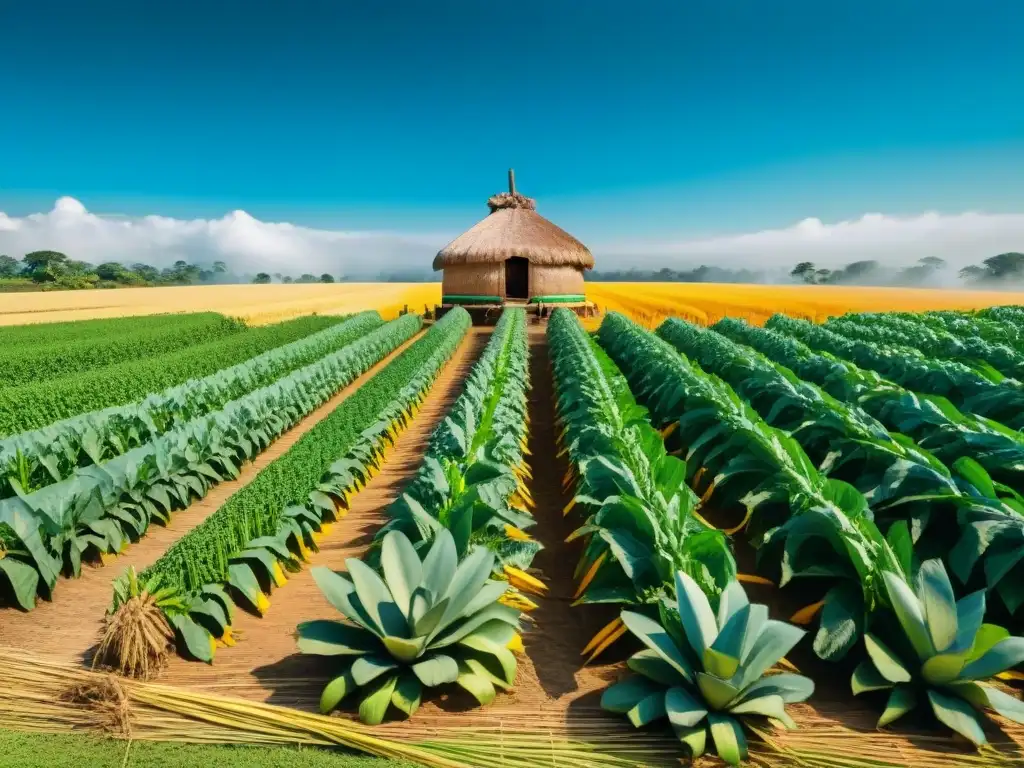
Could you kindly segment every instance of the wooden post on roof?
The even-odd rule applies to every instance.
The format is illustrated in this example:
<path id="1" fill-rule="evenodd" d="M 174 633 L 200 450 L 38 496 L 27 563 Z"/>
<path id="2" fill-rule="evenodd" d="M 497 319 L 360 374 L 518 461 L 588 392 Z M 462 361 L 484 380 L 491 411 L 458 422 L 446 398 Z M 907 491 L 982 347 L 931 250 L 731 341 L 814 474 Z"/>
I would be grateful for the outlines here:
<path id="1" fill-rule="evenodd" d="M 515 182 L 514 169 L 509 169 L 508 173 L 509 187 L 509 192 L 512 196 L 516 194 Z"/>

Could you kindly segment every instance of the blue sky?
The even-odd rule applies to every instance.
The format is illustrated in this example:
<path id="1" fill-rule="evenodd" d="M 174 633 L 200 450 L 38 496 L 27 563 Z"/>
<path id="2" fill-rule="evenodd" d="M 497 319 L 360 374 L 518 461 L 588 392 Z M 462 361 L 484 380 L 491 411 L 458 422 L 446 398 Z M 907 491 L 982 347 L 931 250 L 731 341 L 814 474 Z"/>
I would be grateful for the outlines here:
<path id="1" fill-rule="evenodd" d="M 91 211 L 213 218 L 239 208 L 261 220 L 345 230 L 458 231 L 484 213 L 485 196 L 502 189 L 506 167 L 515 166 L 522 191 L 538 198 L 540 210 L 582 237 L 618 242 L 637 236 L 696 238 L 786 226 L 809 216 L 835 222 L 875 211 L 893 215 L 980 210 L 995 213 L 1024 211 L 1024 67 L 1019 56 L 1024 3 L 1010 0 L 859 0 L 684 0 L 637 2 L 524 0 L 508 3 L 395 0 L 389 3 L 328 1 L 35 2 L 0 1 L 0 206 L 11 217 L 49 209 L 58 196 L 73 196 Z"/>

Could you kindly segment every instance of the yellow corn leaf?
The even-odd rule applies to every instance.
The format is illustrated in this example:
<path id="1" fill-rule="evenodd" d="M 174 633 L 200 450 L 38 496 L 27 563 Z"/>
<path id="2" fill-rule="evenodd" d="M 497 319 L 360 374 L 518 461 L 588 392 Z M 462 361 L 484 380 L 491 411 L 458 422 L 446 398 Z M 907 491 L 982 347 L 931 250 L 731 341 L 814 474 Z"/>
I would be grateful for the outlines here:
<path id="1" fill-rule="evenodd" d="M 563 516 L 567 515 L 572 511 L 576 504 L 576 500 L 575 497 L 569 501 L 562 510 Z"/>
<path id="2" fill-rule="evenodd" d="M 216 639 L 211 635 L 209 638 L 210 645 L 210 649 L 211 659 L 215 654 L 217 645 L 216 644 Z"/>
<path id="3" fill-rule="evenodd" d="M 678 421 L 675 421 L 660 431 L 663 439 L 666 439 L 675 432 L 678 427 Z"/>
<path id="4" fill-rule="evenodd" d="M 705 473 L 705 467 L 701 466 L 695 474 L 691 483 L 691 487 L 695 488 L 699 486 L 700 482 L 703 477 Z"/>
<path id="5" fill-rule="evenodd" d="M 101 565 L 108 566 L 115 562 L 117 555 L 116 553 L 112 553 L 102 552 L 100 556 Z M 2 557 L 4 553 L 0 550 L 0 557 Z"/>
<path id="6" fill-rule="evenodd" d="M 738 573 L 736 577 L 739 582 L 742 583 L 758 584 L 768 586 L 775 586 L 773 582 L 766 578 L 752 574 Z"/>
<path id="7" fill-rule="evenodd" d="M 219 639 L 225 646 L 229 647 L 233 647 L 236 643 L 232 633 L 231 626 L 226 626 L 224 632 Z"/>
<path id="8" fill-rule="evenodd" d="M 702 496 L 700 500 L 702 504 L 707 502 L 710 498 L 715 490 L 716 486 L 713 481 Z"/>
<path id="9" fill-rule="evenodd" d="M 504 570 L 506 576 L 510 584 L 520 590 L 526 592 L 539 595 L 543 595 L 549 589 L 546 585 L 535 577 L 513 566 L 505 565 Z"/>
<path id="10" fill-rule="evenodd" d="M 746 514 L 738 525 L 732 528 L 722 529 L 724 534 L 731 535 L 736 534 L 745 528 L 749 522 L 752 516 L 753 510 L 752 508 L 748 508 Z"/>
<path id="11" fill-rule="evenodd" d="M 606 559 L 608 552 L 601 552 L 601 554 L 590 566 L 584 575 L 573 597 L 574 600 L 580 597 L 596 576 L 601 566 Z"/>
<path id="12" fill-rule="evenodd" d="M 1002 672 L 995 675 L 998 679 L 1006 681 L 1024 681 L 1024 673 L 1019 672 L 1012 670 L 1007 670 L 1009 671 Z"/>
<path id="13" fill-rule="evenodd" d="M 325 536 L 329 536 L 334 524 L 330 522 L 325 522 L 321 524 L 321 533 Z"/>
<path id="14" fill-rule="evenodd" d="M 824 606 L 824 600 L 822 600 L 804 607 L 795 613 L 790 617 L 789 621 L 794 624 L 803 625 L 808 625 Z"/>
<path id="15" fill-rule="evenodd" d="M 279 587 L 284 586 L 287 582 L 287 578 L 283 570 L 278 562 L 274 562 L 271 575 L 275 586 Z"/>
<path id="16" fill-rule="evenodd" d="M 520 541 L 532 541 L 532 538 L 527 533 L 516 527 L 510 524 L 506 524 L 504 527 L 505 534 L 510 539 Z"/>
<path id="17" fill-rule="evenodd" d="M 779 660 L 778 665 L 793 672 L 799 673 L 800 671 L 794 664 L 784 657 Z"/>
<path id="18" fill-rule="evenodd" d="M 525 648 L 520 634 L 516 633 L 511 640 L 507 643 L 506 647 L 514 653 L 525 653 Z"/>
<path id="19" fill-rule="evenodd" d="M 695 510 L 691 513 L 696 520 L 705 526 L 713 530 L 717 530 L 716 526 L 713 525 Z"/>
<path id="20" fill-rule="evenodd" d="M 617 628 L 600 643 L 586 660 L 584 664 L 589 664 L 594 661 L 597 657 L 624 635 L 626 634 L 627 629 L 624 624 Z"/>
<path id="21" fill-rule="evenodd" d="M 261 592 L 257 592 L 256 597 L 256 607 L 261 616 L 265 614 L 266 610 L 270 607 L 270 602 L 266 595 Z"/>
<path id="22" fill-rule="evenodd" d="M 567 454 L 568 452 L 568 447 L 564 447 L 556 454 L 556 458 L 561 458 Z"/>
<path id="23" fill-rule="evenodd" d="M 587 655 L 605 639 L 609 636 L 617 629 L 623 625 L 621 617 L 617 617 L 596 633 L 583 649 L 579 655 Z"/>

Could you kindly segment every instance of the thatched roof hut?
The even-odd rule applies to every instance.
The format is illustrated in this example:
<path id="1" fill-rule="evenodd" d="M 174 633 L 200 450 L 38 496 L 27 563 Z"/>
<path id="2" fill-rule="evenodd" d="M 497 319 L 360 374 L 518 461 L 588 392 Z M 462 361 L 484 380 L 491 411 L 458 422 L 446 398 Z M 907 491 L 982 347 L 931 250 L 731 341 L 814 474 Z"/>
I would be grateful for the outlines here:
<path id="1" fill-rule="evenodd" d="M 535 201 L 516 192 L 514 171 L 509 170 L 509 192 L 496 195 L 487 200 L 491 214 L 439 251 L 433 262 L 433 270 L 443 270 L 442 304 L 499 304 L 507 302 L 553 303 L 581 303 L 585 301 L 583 271 L 594 267 L 593 255 L 581 242 L 536 212 Z"/>

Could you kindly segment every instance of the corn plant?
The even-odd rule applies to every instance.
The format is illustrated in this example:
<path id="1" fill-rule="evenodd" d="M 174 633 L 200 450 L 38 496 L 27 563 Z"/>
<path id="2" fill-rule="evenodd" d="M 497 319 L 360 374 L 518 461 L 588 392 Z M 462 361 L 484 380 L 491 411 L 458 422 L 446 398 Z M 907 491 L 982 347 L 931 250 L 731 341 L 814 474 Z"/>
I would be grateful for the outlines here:
<path id="1" fill-rule="evenodd" d="M 338 351 L 275 382 L 228 404 L 222 411 L 204 415 L 102 465 L 82 468 L 66 479 L 25 496 L 0 500 L 0 515 L 8 508 L 30 513 L 46 523 L 47 545 L 62 559 L 68 572 L 76 574 L 81 557 L 119 551 L 124 543 L 141 537 L 153 520 L 166 524 L 172 511 L 187 506 L 192 499 L 204 496 L 212 485 L 238 474 L 240 464 L 261 452 L 275 438 L 419 330 L 419 316 L 407 315 L 370 333 Z"/>
<path id="2" fill-rule="evenodd" d="M 605 690 L 601 702 L 604 709 L 626 715 L 636 728 L 667 718 L 680 741 L 688 748 L 693 759 L 701 757 L 712 744 L 718 757 L 735 766 L 748 757 L 743 722 L 767 717 L 791 728 L 796 726 L 785 710 L 786 704 L 805 701 L 815 690 L 810 678 L 786 672 L 767 674 L 797 643 L 805 633 L 792 625 L 769 619 L 765 605 L 750 604 L 738 581 L 730 581 L 720 596 L 716 612 L 699 584 L 680 571 L 675 578 L 676 601 L 659 601 L 659 621 L 633 611 L 623 611 L 622 620 L 631 633 L 647 647 L 626 661 L 633 674 Z"/>
<path id="3" fill-rule="evenodd" d="M 390 531 L 400 530 L 422 550 L 442 530 L 451 530 L 460 558 L 476 543 L 494 551 L 496 568 L 511 581 L 528 590 L 543 591 L 543 585 L 525 572 L 541 546 L 525 532 L 534 524 L 529 508 L 533 503 L 525 483 L 531 474 L 525 459 L 527 434 L 527 398 L 529 375 L 525 312 L 520 309 L 505 309 L 487 345 L 465 383 L 464 389 L 444 420 L 432 434 L 422 465 L 407 489 L 388 509 L 389 522 L 375 536 L 378 545 Z"/>
<path id="4" fill-rule="evenodd" d="M 254 328 L 156 356 L 127 361 L 100 369 L 89 370 L 50 381 L 32 382 L 0 390 L 0 437 L 38 429 L 78 415 L 137 402 L 152 394 L 182 385 L 191 380 L 210 376 L 227 367 L 242 363 L 283 344 L 297 340 L 341 322 L 345 318 L 313 315 L 274 325 Z"/>
<path id="5" fill-rule="evenodd" d="M 650 426 L 646 410 L 636 403 L 622 374 L 583 329 L 574 313 L 560 308 L 549 319 L 548 332 L 554 378 L 561 449 L 570 462 L 565 484 L 576 492 L 565 514 L 575 508 L 584 514 L 583 524 L 569 537 L 587 542 L 577 568 L 576 604 L 609 603 L 654 607 L 675 589 L 675 574 L 680 571 L 697 581 L 707 594 L 717 597 L 735 575 L 737 569 L 724 534 L 711 528 L 696 512 L 700 502 L 686 483 L 687 465 L 677 457 L 667 455 L 661 436 Z M 595 637 L 584 650 L 592 660 L 626 632 L 618 618 Z"/>
<path id="6" fill-rule="evenodd" d="M 419 707 L 425 689 L 448 684 L 460 685 L 482 705 L 492 702 L 498 689 L 511 689 L 518 664 L 512 649 L 520 650 L 519 611 L 499 602 L 508 585 L 489 579 L 496 565 L 493 552 L 476 546 L 460 561 L 452 533 L 444 528 L 435 537 L 423 558 L 400 531 L 392 531 L 383 538 L 380 560 L 383 578 L 356 557 L 345 560 L 347 575 L 319 567 L 312 574 L 324 596 L 344 616 L 344 621 L 317 620 L 300 624 L 297 633 L 300 652 L 331 657 L 337 676 L 324 688 L 319 708 L 327 714 L 353 693 L 360 691 L 359 717 L 366 724 L 380 724 L 391 706 L 411 717 Z"/>
<path id="7" fill-rule="evenodd" d="M 216 638 L 231 643 L 231 616 L 237 602 L 261 615 L 270 607 L 268 595 L 316 551 L 319 538 L 347 505 L 349 497 L 380 469 L 386 448 L 393 443 L 399 430 L 408 423 L 436 375 L 456 349 L 470 324 L 468 313 L 461 309 L 448 314 L 423 336 L 349 397 L 202 523 L 176 542 L 162 557 L 139 576 L 144 581 L 157 577 L 161 586 L 172 590 L 188 608 L 168 614 L 177 631 L 179 650 L 195 659 L 212 662 Z M 420 328 L 419 316 L 407 315 L 384 327 Z"/>
<path id="8" fill-rule="evenodd" d="M 206 414 L 219 410 L 228 403 L 344 347 L 383 324 L 377 312 L 364 312 L 253 357 L 240 364 L 224 368 L 211 375 L 149 396 L 139 402 L 75 416 L 40 429 L 11 436 L 0 441 L 0 499 L 30 493 L 66 478 L 82 467 L 102 464 L 152 440 L 164 433 Z M 303 327 L 307 334 L 318 326 L 293 321 L 271 331 L 267 339 L 279 337 L 287 330 L 286 340 Z"/>
<path id="9" fill-rule="evenodd" d="M 955 361 L 931 359 L 910 348 L 897 348 L 851 339 L 822 326 L 776 314 L 767 320 L 766 327 L 795 337 L 817 350 L 825 351 L 874 371 L 910 390 L 947 397 L 958 408 L 966 412 L 992 419 L 1015 429 L 1024 428 L 1024 385 L 1012 379 L 996 382 L 974 369 Z"/>

